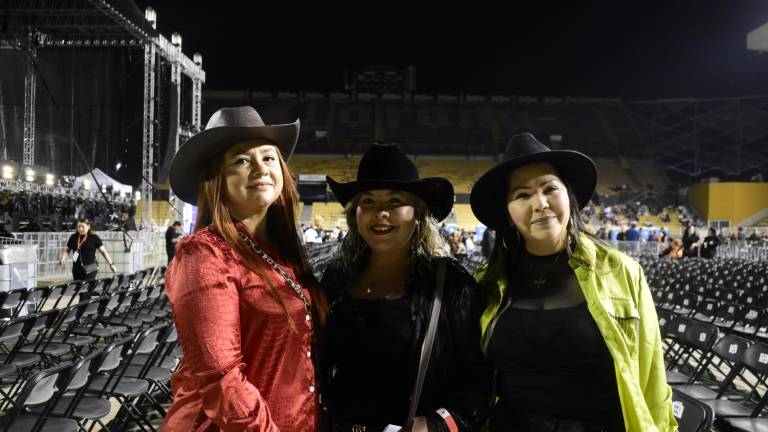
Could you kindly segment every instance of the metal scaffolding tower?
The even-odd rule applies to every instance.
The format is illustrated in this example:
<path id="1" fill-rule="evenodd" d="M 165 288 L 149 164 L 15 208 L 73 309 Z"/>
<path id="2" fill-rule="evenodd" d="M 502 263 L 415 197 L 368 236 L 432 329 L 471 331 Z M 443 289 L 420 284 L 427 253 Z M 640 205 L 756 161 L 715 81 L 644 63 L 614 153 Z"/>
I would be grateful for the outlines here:
<path id="1" fill-rule="evenodd" d="M 180 144 L 180 137 L 181 99 L 181 66 L 177 61 L 171 62 L 171 82 L 174 89 L 172 93 L 174 99 L 172 102 L 176 108 L 175 113 L 177 114 L 171 118 L 175 123 L 171 129 L 177 131 L 175 138 L 174 154 L 178 151 Z M 183 220 L 183 210 L 184 204 L 181 200 L 177 200 L 172 191 L 169 191 L 169 201 L 173 203 L 176 215 L 176 220 L 180 221 Z M 173 33 L 171 39 L 173 46 L 181 53 L 182 38 L 178 33 Z"/>
<path id="2" fill-rule="evenodd" d="M 180 44 L 176 45 L 156 31 L 156 13 L 150 7 L 142 14 L 130 0 L 69 0 L 65 6 L 55 6 L 48 0 L 10 0 L 4 10 L 8 18 L 4 23 L 3 34 L 10 40 L 15 40 L 26 50 L 29 61 L 25 81 L 23 164 L 33 166 L 35 147 L 35 121 L 36 53 L 38 48 L 94 47 L 144 47 L 144 95 L 142 153 L 142 172 L 141 197 L 144 201 L 144 210 L 142 216 L 142 226 L 149 229 L 152 224 L 152 194 L 155 170 L 154 152 L 157 144 L 155 134 L 157 94 L 157 74 L 160 63 L 158 56 L 173 64 L 172 85 L 177 87 L 176 97 L 170 102 L 176 105 L 177 112 L 181 115 L 181 80 L 183 74 L 192 80 L 192 129 L 186 131 L 186 137 L 200 131 L 200 117 L 202 97 L 202 84 L 205 80 L 205 73 L 202 68 L 202 55 L 194 54 L 194 61 L 183 54 Z M 176 149 L 182 143 L 177 140 Z"/>
<path id="3" fill-rule="evenodd" d="M 203 80 L 197 78 L 193 78 L 192 119 L 192 123 L 198 132 L 201 130 L 201 116 L 202 94 L 202 86 Z M 193 56 L 194 63 L 200 68 L 202 68 L 202 55 L 196 52 Z"/>
<path id="4" fill-rule="evenodd" d="M 156 49 L 155 44 L 149 42 L 144 45 L 144 88 L 143 111 L 142 166 L 141 197 L 144 201 L 141 228 L 153 226 L 152 215 L 152 196 L 154 169 L 154 155 L 155 137 L 154 133 L 155 105 Z M 154 27 L 154 12 L 150 8 L 147 12 L 147 18 Z M 150 14 L 153 16 L 150 21 Z"/>
<path id="5" fill-rule="evenodd" d="M 704 177 L 741 176 L 768 171 L 768 146 L 764 145 L 768 138 L 768 97 L 750 97 L 746 98 L 680 99 L 627 103 L 630 114 L 639 131 L 650 147 L 654 158 L 670 171 L 685 175 L 692 179 Z"/>
<path id="6" fill-rule="evenodd" d="M 24 99 L 23 138 L 23 165 L 30 167 L 34 165 L 35 140 L 35 130 L 36 86 L 37 79 L 36 64 L 36 37 L 34 29 L 30 28 L 27 31 L 26 45 L 27 67 L 25 78 Z"/>

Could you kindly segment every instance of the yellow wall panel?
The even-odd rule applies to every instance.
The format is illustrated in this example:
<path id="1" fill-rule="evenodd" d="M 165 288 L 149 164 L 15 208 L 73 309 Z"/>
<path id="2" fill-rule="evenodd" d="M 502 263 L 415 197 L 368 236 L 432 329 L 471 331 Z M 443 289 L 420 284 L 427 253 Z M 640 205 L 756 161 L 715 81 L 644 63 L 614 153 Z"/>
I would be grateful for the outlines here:
<path id="1" fill-rule="evenodd" d="M 730 220 L 732 225 L 737 225 L 768 207 L 768 183 L 746 183 L 728 182 L 722 183 L 701 184 L 689 187 L 688 192 L 688 198 L 697 208 L 706 220 Z"/>

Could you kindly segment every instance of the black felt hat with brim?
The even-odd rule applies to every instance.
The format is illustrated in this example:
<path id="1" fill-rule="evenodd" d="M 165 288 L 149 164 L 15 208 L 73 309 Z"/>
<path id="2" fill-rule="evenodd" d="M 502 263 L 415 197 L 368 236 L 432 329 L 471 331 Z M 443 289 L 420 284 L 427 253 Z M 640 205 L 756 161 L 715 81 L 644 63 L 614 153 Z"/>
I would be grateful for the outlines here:
<path id="1" fill-rule="evenodd" d="M 175 155 L 171 165 L 169 180 L 173 193 L 185 202 L 195 205 L 202 176 L 210 162 L 235 144 L 254 139 L 262 139 L 270 142 L 278 148 L 286 162 L 294 150 L 298 139 L 300 126 L 299 120 L 288 124 L 266 125 L 259 114 L 252 106 L 242 107 L 222 108 L 212 115 L 204 130 L 188 139 L 181 147 Z"/>
<path id="2" fill-rule="evenodd" d="M 471 209 L 480 222 L 497 231 L 504 231 L 510 223 L 505 201 L 507 194 L 510 174 L 513 170 L 530 164 L 546 162 L 554 167 L 558 175 L 572 190 L 577 200 L 579 208 L 583 208 L 591 198 L 596 186 L 597 176 L 597 169 L 593 160 L 581 152 L 570 150 L 552 150 L 540 142 L 530 132 L 512 136 L 507 145 L 502 161 L 482 175 L 473 187 L 470 196 Z"/>
<path id="3" fill-rule="evenodd" d="M 396 190 L 409 192 L 420 198 L 427 204 L 430 214 L 439 221 L 448 216 L 453 206 L 454 196 L 453 186 L 447 179 L 440 177 L 420 178 L 417 167 L 396 144 L 372 144 L 363 155 L 358 166 L 357 181 L 345 183 L 338 182 L 329 176 L 326 177 L 329 186 L 342 206 L 346 206 L 349 201 L 358 193 L 370 190 Z"/>

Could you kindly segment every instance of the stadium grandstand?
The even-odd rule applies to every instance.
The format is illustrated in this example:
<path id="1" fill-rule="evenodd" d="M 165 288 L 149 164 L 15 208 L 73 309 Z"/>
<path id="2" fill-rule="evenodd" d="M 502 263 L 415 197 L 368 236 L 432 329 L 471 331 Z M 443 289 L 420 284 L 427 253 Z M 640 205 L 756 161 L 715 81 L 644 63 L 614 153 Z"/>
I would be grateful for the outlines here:
<path id="1" fill-rule="evenodd" d="M 205 120 L 222 107 L 253 106 L 270 125 L 302 120 L 298 144 L 288 164 L 299 188 L 298 217 L 312 269 L 319 279 L 349 229 L 342 208 L 327 185 L 326 175 L 340 182 L 354 181 L 363 152 L 373 143 L 395 143 L 407 153 L 423 177 L 446 177 L 454 186 L 454 207 L 439 227 L 447 250 L 471 273 L 487 262 L 481 246 L 487 229 L 472 212 L 469 196 L 477 179 L 500 161 L 510 135 L 529 131 L 552 149 L 574 149 L 593 157 L 599 172 L 597 188 L 580 215 L 592 234 L 642 263 L 658 313 L 668 382 L 673 388 L 680 431 L 766 430 L 768 412 L 768 216 L 768 96 L 637 100 L 598 97 L 426 92 L 403 86 L 346 88 L 332 91 L 202 89 L 206 79 L 202 54 L 184 55 L 180 33 L 166 38 L 158 29 L 155 10 L 142 10 L 131 0 L 71 0 L 65 5 L 37 0 L 8 2 L 0 11 L 0 428 L 7 430 L 158 430 L 172 401 L 171 378 L 183 356 L 165 286 L 170 231 L 178 220 L 185 236 L 195 231 L 196 208 L 178 200 L 168 182 L 171 160 L 187 139 L 203 130 Z M 90 220 L 108 255 L 95 255 L 102 269 L 93 280 L 75 280 L 61 257 L 81 218 Z M 700 244 L 712 228 L 719 245 L 711 254 Z M 683 408 L 705 412 L 696 428 Z M 690 247 L 676 255 L 675 240 L 686 239 Z M 118 269 L 107 274 L 108 256 Z"/>

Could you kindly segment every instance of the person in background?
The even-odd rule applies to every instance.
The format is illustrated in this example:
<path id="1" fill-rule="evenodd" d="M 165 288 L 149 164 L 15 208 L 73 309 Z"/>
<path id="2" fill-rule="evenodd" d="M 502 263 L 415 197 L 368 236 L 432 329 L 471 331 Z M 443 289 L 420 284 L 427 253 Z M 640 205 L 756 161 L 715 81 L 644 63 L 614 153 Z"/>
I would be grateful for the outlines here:
<path id="1" fill-rule="evenodd" d="M 698 255 L 700 243 L 700 238 L 696 232 L 695 226 L 691 224 L 686 227 L 682 238 L 683 250 L 684 256 L 689 257 L 694 257 Z"/>
<path id="2" fill-rule="evenodd" d="M 472 234 L 468 232 L 464 232 L 464 238 L 463 240 L 465 245 L 466 255 L 470 257 L 474 255 L 475 247 Z"/>
<path id="3" fill-rule="evenodd" d="M 485 259 L 488 260 L 492 254 L 493 246 L 495 243 L 495 231 L 487 226 L 484 232 L 481 243 L 481 251 Z"/>
<path id="4" fill-rule="evenodd" d="M 638 241 L 640 238 L 640 232 L 637 227 L 637 223 L 636 221 L 632 221 L 630 228 L 625 232 L 625 240 L 628 241 Z"/>
<path id="5" fill-rule="evenodd" d="M 316 217 L 310 226 L 304 231 L 303 235 L 303 239 L 305 244 L 318 244 L 323 242 L 321 234 L 322 230 L 320 227 L 319 221 Z"/>
<path id="6" fill-rule="evenodd" d="M 704 239 L 702 245 L 701 256 L 704 258 L 714 258 L 716 255 L 716 249 L 720 244 L 720 240 L 716 233 L 715 228 L 711 227 L 708 230 L 708 235 Z"/>
<path id="7" fill-rule="evenodd" d="M 117 268 L 103 244 L 99 236 L 94 233 L 90 220 L 83 218 L 78 220 L 75 233 L 70 236 L 60 258 L 59 265 L 63 268 L 66 257 L 71 253 L 73 262 L 72 267 L 72 275 L 74 280 L 92 280 L 96 278 L 98 271 L 98 265 L 96 261 L 95 253 L 98 251 L 103 257 L 108 264 L 113 273 L 117 273 Z"/>
<path id="8" fill-rule="evenodd" d="M 165 245 L 168 261 L 170 263 L 174 256 L 176 251 L 176 247 L 182 236 L 182 225 L 180 221 L 175 221 L 172 225 L 168 227 L 165 233 Z"/>
<path id="9" fill-rule="evenodd" d="M 679 259 L 683 257 L 683 246 L 681 241 L 670 237 L 668 237 L 668 246 L 659 254 L 659 258 L 668 257 L 671 259 Z"/>
<path id="10" fill-rule="evenodd" d="M 721 227 L 718 233 L 718 237 L 720 244 L 721 244 L 725 243 L 729 241 L 729 235 L 727 230 L 725 227 Z"/>

